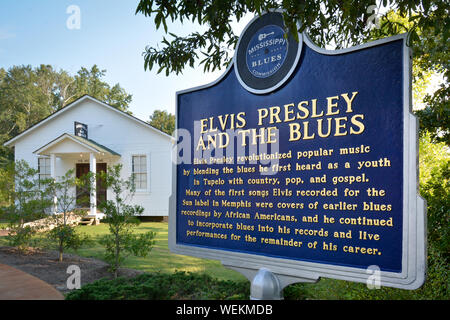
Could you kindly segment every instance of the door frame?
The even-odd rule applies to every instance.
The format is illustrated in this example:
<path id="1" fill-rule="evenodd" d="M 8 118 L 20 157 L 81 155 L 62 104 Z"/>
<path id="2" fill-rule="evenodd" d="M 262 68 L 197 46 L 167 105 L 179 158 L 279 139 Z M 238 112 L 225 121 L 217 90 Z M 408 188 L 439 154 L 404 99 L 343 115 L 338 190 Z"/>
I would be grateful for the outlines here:
<path id="1" fill-rule="evenodd" d="M 76 163 L 75 168 L 75 172 L 76 178 L 80 178 L 83 174 L 87 174 L 90 170 L 90 163 Z M 97 203 L 101 202 L 100 201 L 100 195 L 104 195 L 104 200 L 107 200 L 107 188 L 99 188 L 100 184 L 99 179 L 96 179 L 96 187 L 97 185 L 96 195 Z M 90 203 L 81 203 L 81 198 L 86 196 L 89 200 L 89 196 L 84 194 L 80 192 L 78 187 L 76 187 L 76 201 L 77 205 L 80 205 L 84 207 L 89 207 Z M 96 172 L 104 171 L 107 172 L 107 162 L 96 163 Z M 81 170 L 82 167 L 85 170 Z"/>

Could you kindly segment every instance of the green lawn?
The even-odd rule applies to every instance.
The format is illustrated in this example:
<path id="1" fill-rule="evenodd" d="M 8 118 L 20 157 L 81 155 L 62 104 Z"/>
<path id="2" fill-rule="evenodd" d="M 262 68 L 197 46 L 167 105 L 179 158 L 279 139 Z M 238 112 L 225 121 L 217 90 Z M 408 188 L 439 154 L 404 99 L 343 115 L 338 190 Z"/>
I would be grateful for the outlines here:
<path id="1" fill-rule="evenodd" d="M 6 221 L 2 220 L 0 220 L 0 230 L 5 228 L 9 225 L 8 224 Z"/>
<path id="2" fill-rule="evenodd" d="M 144 232 L 151 231 L 156 232 L 155 245 L 149 255 L 145 258 L 141 258 L 132 256 L 128 257 L 123 266 L 123 267 L 147 271 L 148 272 L 155 272 L 172 273 L 176 271 L 188 271 L 192 272 L 205 273 L 222 280 L 245 280 L 246 278 L 237 272 L 223 267 L 219 261 L 196 258 L 188 256 L 178 255 L 171 253 L 168 248 L 168 223 L 160 222 L 143 222 L 136 228 L 136 232 Z M 91 236 L 93 240 L 98 240 L 100 236 L 108 233 L 108 225 L 102 222 L 99 226 L 77 226 L 78 230 Z M 86 257 L 91 257 L 101 259 L 103 258 L 104 248 L 99 244 L 96 241 L 93 246 L 80 249 L 76 252 L 68 250 L 67 253 L 74 253 Z M 4 237 L 0 237 L 0 246 L 5 246 L 9 244 Z"/>
<path id="3" fill-rule="evenodd" d="M 339 280 L 323 279 L 315 284 L 292 285 L 285 289 L 285 297 L 297 299 L 410 299 L 443 299 L 448 299 L 448 293 L 444 289 L 449 285 L 442 269 L 448 270 L 444 263 L 429 263 L 429 278 L 422 289 L 412 291 L 389 288 L 383 288 L 379 290 L 368 290 L 364 283 L 353 283 Z M 243 276 L 237 272 L 224 268 L 219 261 L 195 258 L 171 253 L 168 248 L 168 224 L 160 222 L 145 222 L 136 228 L 136 232 L 156 231 L 156 243 L 153 249 L 146 258 L 129 257 L 124 263 L 124 267 L 142 270 L 149 272 L 158 272 L 171 274 L 178 270 L 199 273 L 205 273 L 220 280 L 246 280 Z M 108 233 L 108 224 L 101 224 L 97 226 L 78 226 L 78 230 L 91 236 L 95 241 L 100 236 Z M 77 254 L 86 257 L 102 258 L 104 249 L 96 242 L 92 247 L 80 249 Z M 9 245 L 4 237 L 0 237 L 0 246 Z"/>
<path id="4" fill-rule="evenodd" d="M 243 280 L 246 278 L 237 272 L 223 267 L 219 261 L 196 258 L 188 256 L 178 255 L 171 253 L 168 248 L 168 224 L 163 222 L 143 222 L 136 228 L 136 232 L 144 232 L 151 231 L 156 232 L 156 243 L 149 255 L 145 258 L 140 258 L 131 256 L 124 262 L 124 267 L 142 270 L 149 272 L 157 272 L 172 273 L 177 270 L 204 273 L 208 274 L 219 279 L 228 280 Z M 96 226 L 78 226 L 79 231 L 88 234 L 95 240 L 100 236 L 108 233 L 108 225 L 103 223 Z M 78 250 L 78 254 L 85 257 L 92 257 L 102 259 L 104 248 L 97 243 L 92 247 Z"/>

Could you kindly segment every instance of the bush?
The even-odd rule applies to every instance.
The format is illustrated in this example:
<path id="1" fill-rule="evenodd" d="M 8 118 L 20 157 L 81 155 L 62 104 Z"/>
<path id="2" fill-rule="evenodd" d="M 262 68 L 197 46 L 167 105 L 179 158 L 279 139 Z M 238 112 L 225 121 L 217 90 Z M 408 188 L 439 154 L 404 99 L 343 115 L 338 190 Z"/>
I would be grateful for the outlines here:
<path id="1" fill-rule="evenodd" d="M 9 185 L 11 180 L 0 178 L 0 187 L 8 189 L 2 191 L 2 197 L 6 196 L 10 204 L 6 207 L 0 208 L 0 217 L 8 222 L 8 227 L 11 231 L 6 237 L 11 246 L 16 246 L 20 251 L 25 251 L 27 247 L 33 245 L 33 237 L 40 227 L 27 226 L 26 223 L 42 218 L 46 216 L 45 211 L 51 206 L 52 202 L 45 191 L 44 182 L 39 180 L 38 171 L 30 166 L 26 161 L 21 160 L 14 163 L 9 169 L 8 178 L 10 174 L 14 177 L 13 186 Z"/>
<path id="2" fill-rule="evenodd" d="M 128 256 L 132 255 L 140 257 L 145 257 L 149 254 L 155 243 L 154 239 L 157 234 L 151 231 L 144 234 L 134 234 L 134 228 L 140 224 L 138 217 L 143 213 L 144 208 L 138 205 L 131 205 L 126 203 L 133 197 L 135 190 L 134 176 L 126 180 L 121 177 L 122 164 L 107 168 L 108 172 L 102 172 L 99 176 L 104 186 L 111 190 L 113 195 L 111 200 L 107 200 L 99 204 L 99 208 L 105 213 L 108 223 L 110 233 L 101 237 L 99 243 L 105 247 L 105 254 L 104 258 L 110 265 L 110 271 L 114 273 L 114 277 L 118 278 L 118 270 Z"/>
<path id="3" fill-rule="evenodd" d="M 176 272 L 173 274 L 151 273 L 146 273 L 133 278 L 102 279 L 89 284 L 85 285 L 80 289 L 69 293 L 66 297 L 67 300 L 165 300 L 176 299 L 174 300 L 186 299 L 195 300 L 200 299 L 205 300 L 212 299 L 216 300 L 241 299 L 248 299 L 250 292 L 250 286 L 248 281 L 240 281 L 218 280 L 211 277 L 205 274 L 201 274 L 181 272 Z"/>

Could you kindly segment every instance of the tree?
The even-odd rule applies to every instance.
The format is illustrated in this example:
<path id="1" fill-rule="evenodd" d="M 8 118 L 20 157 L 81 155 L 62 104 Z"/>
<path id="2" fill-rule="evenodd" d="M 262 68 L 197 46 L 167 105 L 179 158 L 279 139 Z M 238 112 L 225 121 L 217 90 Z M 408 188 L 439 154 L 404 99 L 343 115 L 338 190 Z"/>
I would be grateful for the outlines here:
<path id="1" fill-rule="evenodd" d="M 3 146 L 3 142 L 18 134 L 48 115 L 52 112 L 52 106 L 47 103 L 47 98 L 45 94 L 37 84 L 39 79 L 42 85 L 43 80 L 38 78 L 38 70 L 33 70 L 32 66 L 14 66 L 8 70 L 0 83 L 0 137 L 2 162 L 5 164 L 12 159 L 12 153 L 10 149 Z M 39 73 L 45 73 L 44 71 Z"/>
<path id="2" fill-rule="evenodd" d="M 90 242 L 89 236 L 77 232 L 76 227 L 78 219 L 79 218 L 87 213 L 83 210 L 77 209 L 76 202 L 76 195 L 73 190 L 82 182 L 74 177 L 74 169 L 70 170 L 64 175 L 54 180 L 49 181 L 47 189 L 48 194 L 57 199 L 58 214 L 50 215 L 47 219 L 47 225 L 50 229 L 47 233 L 47 238 L 52 244 L 56 244 L 56 247 L 59 253 L 59 261 L 63 262 L 63 254 L 65 250 L 69 248 L 77 250 L 84 244 Z"/>
<path id="3" fill-rule="evenodd" d="M 423 25 L 416 26 L 414 21 L 423 17 L 416 13 L 411 13 L 406 16 L 397 11 L 388 11 L 381 20 L 380 27 L 372 30 L 370 40 L 382 38 L 396 34 L 410 32 L 413 28 L 415 33 L 410 33 L 410 37 L 415 37 L 419 43 L 417 44 L 413 43 L 413 88 L 415 107 L 415 112 L 420 121 L 420 135 L 429 134 L 433 141 L 440 142 L 444 142 L 450 146 L 450 107 L 448 99 L 450 93 L 450 89 L 448 81 L 450 74 L 449 64 L 450 58 L 450 52 L 448 46 L 448 41 L 442 42 L 442 38 L 446 34 L 435 34 L 436 28 L 432 27 L 425 28 Z M 435 92 L 431 94 L 425 92 L 425 88 L 430 84 L 431 75 L 442 75 L 443 81 Z M 417 102 L 422 102 L 426 107 L 417 109 Z"/>
<path id="4" fill-rule="evenodd" d="M 450 259 L 450 229 L 448 226 L 450 218 L 450 150 L 443 142 L 439 143 L 432 143 L 432 139 L 430 134 L 424 134 L 420 139 L 420 151 L 419 155 L 420 163 L 420 191 L 423 197 L 427 200 L 428 218 L 428 234 L 429 244 L 438 248 L 447 261 Z"/>
<path id="5" fill-rule="evenodd" d="M 426 108 L 422 110 L 418 110 L 416 113 L 419 117 L 420 120 L 421 134 L 426 131 L 429 131 L 433 140 L 439 142 L 444 142 L 450 147 L 450 105 L 448 99 L 450 95 L 450 88 L 447 83 L 442 85 L 433 95 L 427 95 L 424 100 L 427 104 Z"/>
<path id="6" fill-rule="evenodd" d="M 165 110 L 155 110 L 151 116 L 150 114 L 149 124 L 163 132 L 164 132 L 170 135 L 174 132 L 175 128 L 175 117 L 173 114 L 169 113 Z"/>
<path id="7" fill-rule="evenodd" d="M 5 166 L 0 168 L 0 207 L 7 207 L 12 204 L 13 200 L 13 196 L 11 192 L 14 188 L 14 177 L 15 163 L 11 162 Z"/>
<path id="8" fill-rule="evenodd" d="M 110 270 L 114 273 L 114 277 L 117 278 L 119 269 L 125 260 L 129 255 L 133 255 L 143 257 L 147 256 L 155 243 L 154 238 L 156 234 L 152 231 L 140 234 L 135 234 L 133 229 L 141 223 L 137 217 L 143 213 L 143 208 L 138 205 L 132 205 L 128 204 L 135 192 L 134 178 L 125 179 L 121 178 L 121 164 L 108 168 L 107 172 L 101 172 L 99 175 L 105 186 L 112 191 L 113 196 L 111 200 L 107 200 L 99 204 L 99 208 L 105 213 L 110 233 L 101 238 L 100 243 L 106 248 L 105 259 L 110 265 Z"/>
<path id="9" fill-rule="evenodd" d="M 135 13 L 153 18 L 157 30 L 163 26 L 166 35 L 156 47 L 146 46 L 144 53 L 144 70 L 151 70 L 157 66 L 158 73 L 165 71 L 166 76 L 171 73 L 180 74 L 186 66 L 194 67 L 196 62 L 203 66 L 204 71 L 213 71 L 229 65 L 239 37 L 233 32 L 232 25 L 233 19 L 238 22 L 247 14 L 259 15 L 265 11 L 282 9 L 286 30 L 290 30 L 295 35 L 306 30 L 308 35 L 320 46 L 334 44 L 339 48 L 363 43 L 375 37 L 379 38 L 404 32 L 409 32 L 408 43 L 413 49 L 415 58 L 422 70 L 433 70 L 442 74 L 444 78 L 442 86 L 435 92 L 424 99 L 427 105 L 424 110 L 417 113 L 421 120 L 421 132 L 430 131 L 434 139 L 444 141 L 450 146 L 449 111 L 449 58 L 448 37 L 450 33 L 450 8 L 448 1 L 440 0 L 401 0 L 365 1 L 343 0 L 339 1 L 299 0 L 236 0 L 232 1 L 216 0 L 163 1 L 147 0 L 140 0 Z M 176 35 L 170 31 L 170 24 L 175 21 L 196 23 L 207 28 L 204 32 L 196 32 L 186 35 Z M 373 11 L 377 6 L 377 2 L 397 12 L 399 16 L 407 20 L 406 24 Z M 383 19 L 383 24 L 376 36 L 369 23 L 374 19 Z"/>
<path id="10" fill-rule="evenodd" d="M 87 94 L 112 106 L 124 112 L 128 112 L 128 107 L 132 100 L 132 95 L 126 93 L 124 89 L 118 84 L 116 84 L 112 87 L 102 80 L 106 73 L 106 70 L 100 70 L 96 64 L 89 70 L 83 67 L 82 67 L 74 78 L 74 87 L 73 89 L 76 93 L 72 100 L 74 100 L 83 95 Z"/>
<path id="11" fill-rule="evenodd" d="M 48 181 L 39 181 L 38 171 L 29 166 L 24 160 L 15 162 L 12 173 L 14 180 L 14 187 L 8 188 L 8 197 L 11 201 L 10 205 L 2 208 L 1 214 L 3 218 L 7 220 L 9 229 L 9 233 L 7 239 L 12 246 L 17 246 L 22 251 L 26 250 L 26 247 L 30 245 L 33 235 L 38 231 L 38 227 L 34 226 L 26 225 L 26 223 L 45 217 L 46 215 L 45 211 L 52 205 L 52 201 L 46 192 L 45 185 Z"/>

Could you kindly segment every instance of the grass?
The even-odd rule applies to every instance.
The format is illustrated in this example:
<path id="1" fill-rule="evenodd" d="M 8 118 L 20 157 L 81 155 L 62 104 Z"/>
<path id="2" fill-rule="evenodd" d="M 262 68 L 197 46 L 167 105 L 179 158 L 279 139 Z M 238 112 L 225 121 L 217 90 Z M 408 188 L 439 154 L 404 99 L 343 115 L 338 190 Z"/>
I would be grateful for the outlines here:
<path id="1" fill-rule="evenodd" d="M 220 280 L 245 280 L 246 278 L 237 272 L 223 267 L 220 261 L 198 258 L 174 254 L 169 251 L 168 244 L 168 223 L 160 222 L 143 222 L 135 229 L 137 233 L 152 231 L 156 233 L 155 241 L 155 245 L 150 253 L 147 257 L 143 258 L 131 256 L 127 258 L 122 267 L 152 272 L 171 273 L 180 271 L 200 273 L 204 273 Z M 84 247 L 76 251 L 67 250 L 67 253 L 73 253 L 85 257 L 92 258 L 103 259 L 104 249 L 96 240 L 108 233 L 108 226 L 105 222 L 95 226 L 77 226 L 78 231 L 89 235 L 94 241 L 93 245 L 89 247 Z M 8 242 L 4 237 L 0 237 L 0 246 L 7 246 Z"/>
<path id="2" fill-rule="evenodd" d="M 285 299 L 371 299 L 437 299 L 448 299 L 448 293 L 444 289 L 448 287 L 448 278 L 438 272 L 439 268 L 448 270 L 442 261 L 438 264 L 434 263 L 429 265 L 429 279 L 422 289 L 412 291 L 389 288 L 383 288 L 379 290 L 368 290 L 363 283 L 353 283 L 345 281 L 329 279 L 323 279 L 315 284 L 294 284 L 287 287 L 284 291 Z M 136 228 L 136 232 L 156 231 L 156 243 L 149 255 L 145 258 L 130 257 L 124 262 L 124 267 L 146 271 L 154 274 L 170 275 L 176 276 L 177 271 L 194 273 L 201 277 L 203 273 L 214 279 L 239 281 L 246 280 L 244 276 L 232 270 L 223 267 L 219 261 L 190 257 L 171 253 L 168 248 L 168 224 L 160 222 L 145 222 Z M 91 236 L 96 241 L 100 236 L 108 233 L 108 224 L 101 224 L 97 226 L 78 226 L 78 230 Z M 104 248 L 97 243 L 90 247 L 85 247 L 76 252 L 72 252 L 84 257 L 103 258 Z M 4 237 L 0 237 L 0 246 L 9 245 Z"/>
<path id="3" fill-rule="evenodd" d="M 5 228 L 8 227 L 8 223 L 5 221 L 0 219 L 0 230 Z"/>
<path id="4" fill-rule="evenodd" d="M 141 270 L 148 272 L 174 273 L 176 271 L 182 271 L 200 273 L 204 273 L 221 280 L 245 280 L 246 278 L 237 272 L 223 267 L 219 261 L 198 258 L 174 254 L 169 251 L 168 246 L 168 224 L 163 222 L 142 222 L 135 230 L 139 233 L 151 231 L 156 232 L 155 245 L 150 253 L 146 258 L 142 258 L 131 256 L 125 261 L 123 267 Z M 79 231 L 90 235 L 94 240 L 98 240 L 100 236 L 108 233 L 108 224 L 101 223 L 100 225 L 94 226 L 81 226 L 77 227 Z M 101 259 L 103 258 L 104 248 L 95 242 L 94 246 L 78 250 L 77 254 L 86 257 L 91 257 Z"/>

